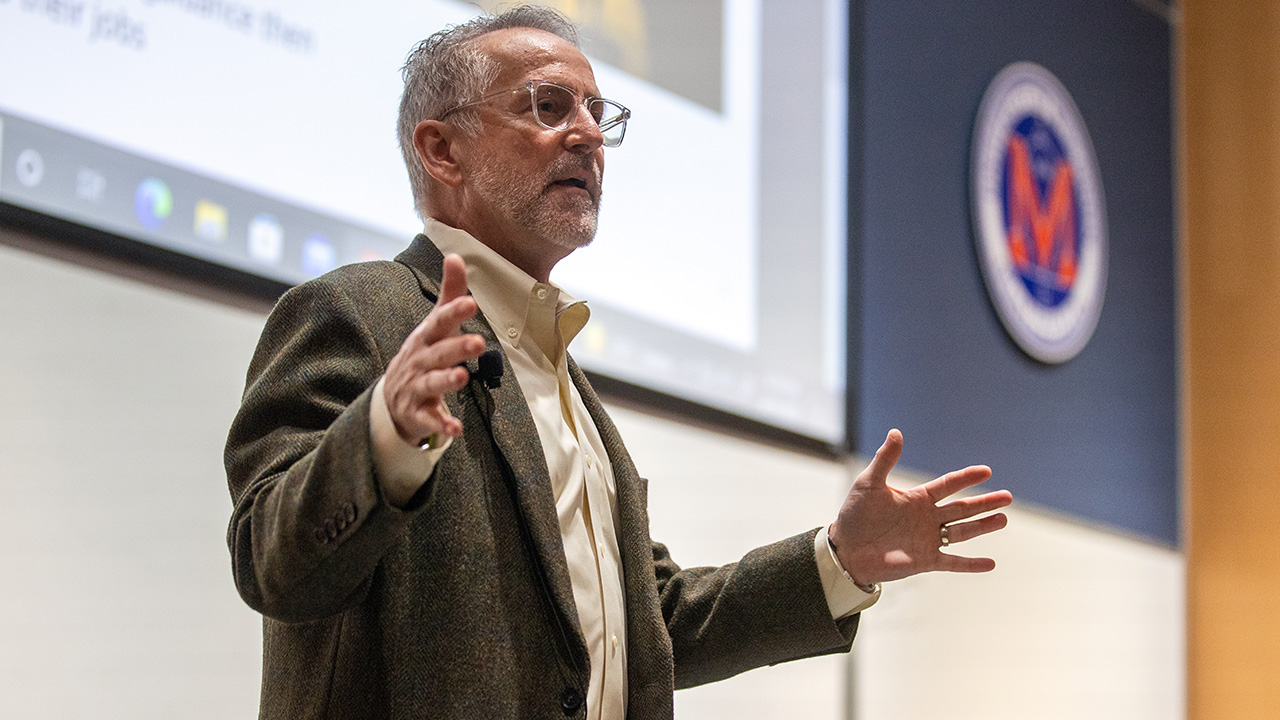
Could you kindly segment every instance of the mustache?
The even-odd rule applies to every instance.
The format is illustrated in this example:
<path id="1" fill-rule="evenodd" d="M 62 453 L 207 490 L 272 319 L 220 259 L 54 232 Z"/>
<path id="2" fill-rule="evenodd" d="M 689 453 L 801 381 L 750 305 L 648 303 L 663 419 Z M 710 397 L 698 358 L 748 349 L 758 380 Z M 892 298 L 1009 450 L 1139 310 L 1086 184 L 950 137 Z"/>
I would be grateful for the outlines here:
<path id="1" fill-rule="evenodd" d="M 602 168 L 594 157 L 588 156 L 567 155 L 559 158 L 552 162 L 546 169 L 545 178 L 546 184 L 550 184 L 569 176 L 584 174 L 588 175 L 592 180 L 589 184 L 597 201 L 603 195 L 602 182 Z"/>

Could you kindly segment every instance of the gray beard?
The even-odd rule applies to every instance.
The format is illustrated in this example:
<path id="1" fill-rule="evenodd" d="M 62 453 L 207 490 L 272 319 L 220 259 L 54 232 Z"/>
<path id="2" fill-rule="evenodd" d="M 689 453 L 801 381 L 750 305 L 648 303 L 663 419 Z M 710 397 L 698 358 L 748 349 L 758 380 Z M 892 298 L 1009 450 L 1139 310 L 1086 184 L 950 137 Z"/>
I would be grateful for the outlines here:
<path id="1" fill-rule="evenodd" d="M 552 200 L 548 195 L 548 185 L 553 178 L 577 169 L 585 169 L 599 177 L 599 172 L 594 163 L 574 156 L 567 156 L 547 168 L 542 177 L 518 178 L 491 162 L 483 162 L 476 170 L 473 176 L 474 187 L 494 208 L 547 244 L 568 253 L 590 244 L 597 230 L 599 203 L 588 195 L 575 195 L 568 207 L 561 205 L 565 199 Z"/>

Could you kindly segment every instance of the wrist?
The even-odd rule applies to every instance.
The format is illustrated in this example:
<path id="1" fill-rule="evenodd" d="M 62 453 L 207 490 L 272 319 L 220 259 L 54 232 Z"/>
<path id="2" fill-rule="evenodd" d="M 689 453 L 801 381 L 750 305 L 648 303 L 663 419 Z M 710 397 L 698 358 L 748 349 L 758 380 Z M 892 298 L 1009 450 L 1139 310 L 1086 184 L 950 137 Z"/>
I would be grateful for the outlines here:
<path id="1" fill-rule="evenodd" d="M 826 537 L 829 549 L 839 568 L 848 580 L 852 583 L 861 591 L 868 594 L 874 594 L 878 589 L 878 583 L 861 581 L 847 568 L 844 562 L 840 559 L 839 550 L 834 537 L 834 522 L 827 527 Z"/>

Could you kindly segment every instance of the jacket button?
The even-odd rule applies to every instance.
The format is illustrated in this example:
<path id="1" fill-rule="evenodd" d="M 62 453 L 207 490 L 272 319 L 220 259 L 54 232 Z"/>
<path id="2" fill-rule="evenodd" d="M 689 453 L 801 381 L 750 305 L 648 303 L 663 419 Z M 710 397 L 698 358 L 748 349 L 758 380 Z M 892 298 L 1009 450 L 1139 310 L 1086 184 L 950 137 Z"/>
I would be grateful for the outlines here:
<path id="1" fill-rule="evenodd" d="M 315 529 L 314 533 L 316 540 L 322 544 L 325 544 L 329 542 L 329 537 L 325 532 L 323 528 L 318 528 Z"/>
<path id="2" fill-rule="evenodd" d="M 345 503 L 342 509 L 345 519 L 348 524 L 353 523 L 355 520 L 357 515 L 355 506 L 351 503 Z"/>
<path id="3" fill-rule="evenodd" d="M 576 713 L 583 703 L 583 697 L 578 689 L 570 687 L 563 690 L 560 699 L 560 703 L 562 710 L 566 716 L 571 716 Z"/>
<path id="4" fill-rule="evenodd" d="M 325 531 L 330 540 L 336 539 L 338 534 L 338 530 L 332 518 L 326 518 L 323 522 L 324 531 Z"/>

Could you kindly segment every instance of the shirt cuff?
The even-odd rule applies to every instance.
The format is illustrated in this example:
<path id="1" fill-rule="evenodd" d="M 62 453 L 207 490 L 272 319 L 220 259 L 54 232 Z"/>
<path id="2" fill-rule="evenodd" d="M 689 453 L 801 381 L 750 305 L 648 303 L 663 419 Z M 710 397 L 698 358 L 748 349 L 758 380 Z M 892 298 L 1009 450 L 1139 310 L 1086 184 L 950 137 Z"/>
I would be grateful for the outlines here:
<path id="1" fill-rule="evenodd" d="M 881 594 L 880 584 L 873 585 L 870 593 L 859 587 L 842 567 L 828 540 L 827 527 L 822 527 L 815 536 L 814 553 L 828 607 L 833 619 L 838 620 L 869 608 L 877 602 Z"/>
<path id="2" fill-rule="evenodd" d="M 404 441 L 397 432 L 386 402 L 383 388 L 384 378 L 380 378 L 373 388 L 370 412 L 370 430 L 375 474 L 385 496 L 394 506 L 403 507 L 430 476 L 443 453 L 451 444 L 453 438 L 446 438 L 437 444 L 435 437 L 426 445 L 421 447 Z"/>

